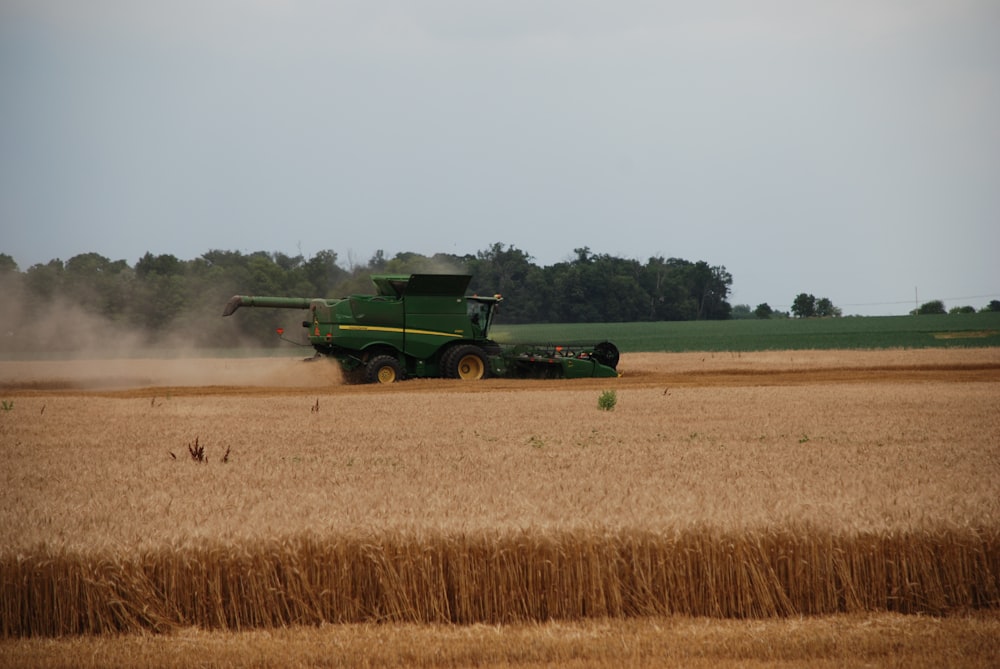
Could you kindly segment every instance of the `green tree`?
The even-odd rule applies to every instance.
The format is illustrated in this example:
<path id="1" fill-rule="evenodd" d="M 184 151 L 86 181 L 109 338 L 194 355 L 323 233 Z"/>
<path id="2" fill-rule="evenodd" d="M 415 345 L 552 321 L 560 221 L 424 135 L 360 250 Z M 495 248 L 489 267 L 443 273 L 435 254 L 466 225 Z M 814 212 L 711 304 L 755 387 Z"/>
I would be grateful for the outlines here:
<path id="1" fill-rule="evenodd" d="M 950 308 L 948 311 L 949 314 L 961 314 L 976 313 L 975 308 L 969 305 L 964 306 L 958 306 Z"/>
<path id="2" fill-rule="evenodd" d="M 724 266 L 711 266 L 705 261 L 692 262 L 677 258 L 670 258 L 665 261 L 652 258 L 646 266 L 646 284 L 654 320 L 727 319 L 731 314 L 731 306 L 727 300 L 732 278 Z M 655 288 L 649 293 L 650 278 L 654 278 Z"/>
<path id="3" fill-rule="evenodd" d="M 469 288 L 471 292 L 485 295 L 500 294 L 506 299 L 499 313 L 504 322 L 513 323 L 526 322 L 528 313 L 540 311 L 538 304 L 542 295 L 531 290 L 535 283 L 528 280 L 533 268 L 531 256 L 516 247 L 498 242 L 465 261 L 465 265 L 472 278 Z"/>
<path id="4" fill-rule="evenodd" d="M 983 310 L 983 311 L 987 311 L 996 312 L 1000 311 L 1000 300 L 991 300 Z"/>
<path id="5" fill-rule="evenodd" d="M 642 267 L 638 261 L 603 254 L 590 257 L 586 264 L 586 270 L 591 276 L 589 283 L 593 292 L 591 297 L 603 314 L 593 322 L 630 322 L 640 320 L 644 317 L 648 298 L 641 283 Z"/>
<path id="6" fill-rule="evenodd" d="M 10 255 L 0 254 L 0 343 L 0 349 L 11 351 L 30 350 L 36 330 L 36 325 L 31 318 L 25 317 L 25 312 L 28 307 L 25 303 L 24 296 L 25 276 L 20 273 L 16 263 Z"/>
<path id="7" fill-rule="evenodd" d="M 289 256 L 281 252 L 272 252 L 271 257 L 272 261 L 281 269 L 287 272 L 294 270 L 302 266 L 304 262 L 304 258 L 301 254 L 294 256 Z"/>
<path id="8" fill-rule="evenodd" d="M 4 253 L 0 253 L 0 275 L 4 275 L 12 273 L 17 273 L 19 269 L 17 264 L 13 257 Z"/>
<path id="9" fill-rule="evenodd" d="M 248 266 L 249 258 L 238 251 L 209 250 L 187 268 L 192 281 L 199 283 L 205 290 L 205 295 L 216 299 L 225 295 L 225 299 L 235 294 L 251 294 L 251 272 Z"/>
<path id="10" fill-rule="evenodd" d="M 323 250 L 316 253 L 310 260 L 305 263 L 304 270 L 306 279 L 312 287 L 312 295 L 324 297 L 329 296 L 333 288 L 346 277 L 347 272 L 337 265 L 338 255 L 334 250 Z"/>
<path id="11" fill-rule="evenodd" d="M 61 295 L 65 266 L 62 260 L 54 259 L 45 264 L 36 264 L 30 267 L 25 273 L 25 286 L 33 302 L 42 302 L 50 300 L 57 294 Z"/>
<path id="12" fill-rule="evenodd" d="M 553 289 L 550 298 L 547 316 L 542 322 L 557 322 L 572 323 L 600 321 L 601 310 L 599 301 L 595 298 L 595 291 L 600 289 L 598 282 L 604 279 L 592 271 L 588 261 L 579 258 L 571 263 L 558 263 L 548 268 L 546 272 Z"/>
<path id="13" fill-rule="evenodd" d="M 409 252 L 400 252 L 384 264 L 384 272 L 394 274 L 435 273 L 459 274 L 467 272 L 464 259 L 457 256 L 439 253 L 429 257 L 419 253 Z"/>
<path id="14" fill-rule="evenodd" d="M 274 262 L 268 253 L 262 252 L 255 252 L 248 257 L 246 266 L 250 274 L 250 281 L 247 287 L 252 295 L 281 296 L 286 294 L 286 276 L 281 267 Z"/>
<path id="15" fill-rule="evenodd" d="M 799 318 L 808 318 L 816 315 L 816 298 L 812 294 L 800 293 L 793 302 L 791 310 L 794 315 Z"/>
<path id="16" fill-rule="evenodd" d="M 815 315 L 819 317 L 840 317 L 842 314 L 842 310 L 835 306 L 829 298 L 823 297 L 816 300 Z"/>
<path id="17" fill-rule="evenodd" d="M 126 312 L 130 324 L 143 328 L 154 338 L 168 334 L 176 318 L 187 309 L 190 309 L 191 297 L 185 289 L 187 282 L 182 273 L 161 274 L 153 271 L 140 276 L 137 265 L 137 277 Z"/>
<path id="18" fill-rule="evenodd" d="M 716 320 L 730 318 L 731 307 L 726 300 L 733 279 L 724 266 L 710 266 L 706 261 L 698 261 L 690 268 L 690 283 L 691 296 L 698 302 L 697 320 L 710 319 Z"/>
<path id="19" fill-rule="evenodd" d="M 239 251 L 229 251 L 214 249 L 203 254 L 201 257 L 209 267 L 233 268 L 241 267 L 245 267 L 247 262 L 247 256 L 245 256 Z"/>
<path id="20" fill-rule="evenodd" d="M 761 303 L 755 308 L 754 313 L 757 319 L 770 319 L 774 313 L 774 311 L 768 303 Z"/>
<path id="21" fill-rule="evenodd" d="M 916 314 L 921 315 L 929 315 L 946 314 L 947 312 L 943 301 L 939 300 L 933 300 L 923 304 L 916 310 Z"/>
<path id="22" fill-rule="evenodd" d="M 153 256 L 150 252 L 146 252 L 142 258 L 137 261 L 135 268 L 135 272 L 138 277 L 144 278 L 150 275 L 167 276 L 172 276 L 182 274 L 184 269 L 183 263 L 172 255 L 163 255 Z"/>
<path id="23" fill-rule="evenodd" d="M 560 263 L 547 268 L 543 271 L 545 283 L 551 288 L 542 291 L 544 298 L 544 312 L 537 314 L 535 320 L 539 322 L 621 322 L 645 319 L 648 297 L 641 283 L 643 268 L 637 261 L 618 258 L 607 255 L 592 255 L 587 247 L 575 249 L 576 257 L 573 261 Z"/>
<path id="24" fill-rule="evenodd" d="M 88 311 L 114 320 L 119 318 L 127 308 L 134 273 L 125 260 L 112 261 L 102 255 L 92 252 L 77 255 L 69 259 L 65 264 L 65 273 L 63 287 L 63 294 L 77 304 Z"/>
<path id="25" fill-rule="evenodd" d="M 373 255 L 369 260 L 367 266 L 367 270 L 372 273 L 381 273 L 385 271 L 385 266 L 388 261 L 385 256 L 385 252 L 381 249 L 377 249 Z"/>
<path id="26" fill-rule="evenodd" d="M 486 249 L 478 252 L 470 268 L 473 272 L 473 281 L 485 287 L 491 287 L 492 291 L 504 294 L 514 289 L 517 283 L 525 279 L 532 265 L 532 257 L 525 252 L 513 246 L 497 242 Z"/>
<path id="27" fill-rule="evenodd" d="M 390 274 L 403 274 L 420 273 L 428 271 L 430 264 L 430 259 L 426 256 L 418 253 L 410 252 L 398 252 L 394 257 L 386 262 L 384 266 L 384 272 Z"/>
<path id="28" fill-rule="evenodd" d="M 186 272 L 190 281 L 202 288 L 198 301 L 209 300 L 224 304 L 225 300 L 235 294 L 247 294 L 251 292 L 251 273 L 248 267 L 248 257 L 237 251 L 210 250 L 194 261 L 187 264 Z"/>
<path id="29" fill-rule="evenodd" d="M 647 309 L 642 320 L 659 321 L 687 320 L 694 317 L 696 310 L 691 302 L 685 283 L 686 268 L 691 264 L 687 261 L 675 258 L 650 257 L 642 269 L 641 282 L 647 297 Z"/>
<path id="30" fill-rule="evenodd" d="M 755 315 L 748 304 L 738 304 L 733 306 L 731 312 L 731 318 L 735 320 L 744 320 L 753 318 Z"/>
<path id="31" fill-rule="evenodd" d="M 147 251 L 137 262 L 134 269 L 136 279 L 130 295 L 129 303 L 126 310 L 127 317 L 131 324 L 143 327 L 152 333 L 160 334 L 165 330 L 180 311 L 186 306 L 186 296 L 182 288 L 183 282 L 184 265 L 173 255 L 154 255 Z"/>

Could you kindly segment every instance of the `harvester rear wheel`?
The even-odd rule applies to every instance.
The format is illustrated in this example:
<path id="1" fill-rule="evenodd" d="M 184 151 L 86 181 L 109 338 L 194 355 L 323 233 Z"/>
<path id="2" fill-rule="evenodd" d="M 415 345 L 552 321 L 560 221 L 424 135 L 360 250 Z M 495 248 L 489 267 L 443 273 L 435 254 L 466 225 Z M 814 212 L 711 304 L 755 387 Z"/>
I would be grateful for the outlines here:
<path id="1" fill-rule="evenodd" d="M 390 355 L 380 355 L 371 359 L 366 366 L 366 380 L 370 383 L 391 383 L 404 378 L 401 365 L 397 359 Z"/>
<path id="2" fill-rule="evenodd" d="M 480 347 L 472 345 L 462 345 L 448 352 L 444 361 L 445 370 L 445 377 L 466 380 L 477 380 L 485 378 L 488 370 L 485 353 Z"/>

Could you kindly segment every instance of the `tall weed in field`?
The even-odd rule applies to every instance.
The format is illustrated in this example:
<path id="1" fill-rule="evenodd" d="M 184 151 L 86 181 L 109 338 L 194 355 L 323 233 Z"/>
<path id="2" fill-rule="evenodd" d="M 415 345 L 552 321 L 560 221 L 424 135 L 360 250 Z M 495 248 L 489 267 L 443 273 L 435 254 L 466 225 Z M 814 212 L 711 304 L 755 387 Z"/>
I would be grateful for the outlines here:
<path id="1" fill-rule="evenodd" d="M 605 411 L 613 411 L 617 403 L 617 393 L 613 390 L 604 390 L 598 398 L 598 408 Z"/>

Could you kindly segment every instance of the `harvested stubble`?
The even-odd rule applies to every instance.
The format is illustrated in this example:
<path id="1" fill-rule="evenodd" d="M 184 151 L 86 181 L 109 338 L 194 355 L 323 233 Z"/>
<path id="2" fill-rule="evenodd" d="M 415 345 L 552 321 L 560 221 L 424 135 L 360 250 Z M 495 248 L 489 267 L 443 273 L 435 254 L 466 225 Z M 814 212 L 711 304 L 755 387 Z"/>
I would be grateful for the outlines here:
<path id="1" fill-rule="evenodd" d="M 141 551 L 133 555 L 37 551 L 28 557 L 5 557 L 0 565 L 0 609 L 3 637 L 168 630 L 183 626 L 233 630 L 301 624 L 365 622 L 493 623 L 674 614 L 743 618 L 872 611 L 937 614 L 1000 606 L 1000 533 L 961 528 L 840 536 L 814 528 L 771 529 L 733 534 L 701 527 L 668 534 L 639 531 L 580 531 L 461 535 L 359 535 L 329 538 L 307 535 L 235 545 L 212 544 Z"/>

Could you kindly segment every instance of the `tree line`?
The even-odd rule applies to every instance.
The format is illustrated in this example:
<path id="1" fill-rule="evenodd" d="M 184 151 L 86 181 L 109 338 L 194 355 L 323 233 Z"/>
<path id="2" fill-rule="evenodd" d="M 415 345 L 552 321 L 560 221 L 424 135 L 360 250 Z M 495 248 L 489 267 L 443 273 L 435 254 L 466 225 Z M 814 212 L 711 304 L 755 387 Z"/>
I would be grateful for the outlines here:
<path id="1" fill-rule="evenodd" d="M 931 300 L 910 311 L 910 315 L 932 315 L 955 314 L 964 314 L 977 313 L 976 309 L 970 305 L 955 306 L 949 309 L 947 308 L 942 300 Z M 987 305 L 979 310 L 981 312 L 1000 312 L 1000 300 L 993 299 Z"/>
<path id="2" fill-rule="evenodd" d="M 154 342 L 181 337 L 195 346 L 226 346 L 237 336 L 261 343 L 272 341 L 276 316 L 268 310 L 250 310 L 238 319 L 221 319 L 221 308 L 233 294 L 282 296 L 333 297 L 374 292 L 369 275 L 438 272 L 471 274 L 470 292 L 505 297 L 497 316 L 497 323 L 565 323 L 729 319 L 733 309 L 728 301 L 733 279 L 725 267 L 677 258 L 651 257 L 645 263 L 593 252 L 587 247 L 574 249 L 572 260 L 540 267 L 527 252 L 498 242 L 476 253 L 464 255 L 401 252 L 390 258 L 379 250 L 364 264 L 343 265 L 336 250 L 322 250 L 310 258 L 277 252 L 212 250 L 190 261 L 147 252 L 133 265 L 91 252 L 34 265 L 22 272 L 10 255 L 0 253 L 0 310 L 7 349 L 32 349 L 57 343 L 64 337 L 114 338 L 126 334 Z"/>
<path id="3" fill-rule="evenodd" d="M 801 293 L 795 297 L 790 313 L 773 309 L 768 304 L 731 306 L 728 300 L 734 279 L 724 266 L 676 258 L 652 257 L 645 262 L 595 253 L 587 247 L 574 249 L 571 260 L 540 267 L 526 251 L 496 242 L 472 255 L 399 253 L 390 258 L 379 250 L 364 264 L 352 262 L 344 267 L 336 250 L 322 250 L 310 258 L 277 252 L 212 250 L 190 261 L 147 252 L 133 265 L 94 253 L 79 254 L 66 261 L 55 259 L 21 271 L 12 257 L 0 252 L 0 351 L 73 349 L 83 339 L 98 345 L 123 338 L 178 345 L 178 339 L 197 347 L 225 347 L 240 339 L 252 344 L 277 343 L 272 331 L 277 324 L 294 333 L 302 315 L 295 311 L 247 310 L 235 319 L 221 319 L 221 308 L 233 294 L 317 297 L 334 297 L 373 292 L 370 274 L 463 273 L 472 275 L 470 292 L 487 295 L 498 294 L 505 296 L 497 317 L 498 324 L 715 320 L 737 318 L 838 317 L 842 311 L 827 298 Z M 944 304 L 933 300 L 912 313 L 945 313 Z M 985 310 L 1000 310 L 1000 302 L 993 300 Z M 975 311 L 970 307 L 960 307 L 951 312 Z"/>

